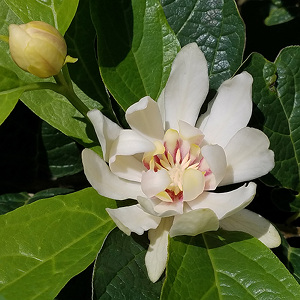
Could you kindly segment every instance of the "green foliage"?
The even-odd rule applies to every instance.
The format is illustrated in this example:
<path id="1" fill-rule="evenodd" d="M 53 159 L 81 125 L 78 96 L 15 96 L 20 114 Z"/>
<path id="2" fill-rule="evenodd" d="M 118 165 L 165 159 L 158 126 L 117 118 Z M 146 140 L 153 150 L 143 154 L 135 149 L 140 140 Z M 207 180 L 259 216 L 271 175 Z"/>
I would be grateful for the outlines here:
<path id="1" fill-rule="evenodd" d="M 167 23 L 165 16 L 158 0 L 141 1 L 137 0 L 129 1 L 91 0 L 91 15 L 97 33 L 98 41 L 98 55 L 100 71 L 104 82 L 110 92 L 124 110 L 144 96 L 150 96 L 154 99 L 157 99 L 165 85 L 170 71 L 171 64 L 179 49 L 179 44 L 174 34 Z"/>
<path id="2" fill-rule="evenodd" d="M 41 90 L 29 91 L 23 94 L 24 90 L 30 90 L 35 85 L 37 81 L 44 83 L 51 81 L 50 79 L 43 80 L 23 71 L 16 66 L 9 55 L 7 43 L 0 43 L 0 50 L 1 58 L 0 67 L 3 67 L 2 72 L 5 72 L 4 68 L 10 69 L 10 80 L 5 83 L 5 89 L 1 88 L 1 93 L 0 98 L 5 97 L 13 101 L 7 105 L 6 111 L 0 119 L 4 119 L 13 108 L 14 103 L 18 97 L 36 114 L 41 118 L 62 132 L 66 135 L 71 137 L 87 147 L 93 147 L 97 144 L 94 141 L 96 140 L 92 126 L 83 117 L 72 105 L 65 97 L 56 93 L 51 90 Z M 3 0 L 0 0 L 1 11 L 0 12 L 0 34 L 7 34 L 7 28 L 9 23 L 17 24 L 21 23 L 19 18 L 10 11 Z M 90 98 L 75 86 L 75 92 L 90 109 L 96 108 L 101 109 L 102 107 L 100 103 Z M 30 16 L 31 8 L 27 3 L 27 14 Z M 57 14 L 57 17 L 64 18 L 63 14 Z M 15 88 L 19 92 L 13 92 Z M 1 106 L 6 104 L 1 104 Z"/>
<path id="3" fill-rule="evenodd" d="M 78 4 L 79 0 L 48 0 L 44 1 L 32 0 L 23 1 L 13 0 L 5 0 L 5 1 L 12 11 L 25 23 L 35 20 L 43 21 L 55 27 L 63 34 L 65 33 L 71 22 L 75 14 Z"/>
<path id="4" fill-rule="evenodd" d="M 169 258 L 167 266 L 167 278 L 163 287 L 161 299 L 209 299 L 213 300 L 222 299 L 265 299 L 298 299 L 300 296 L 300 288 L 295 280 L 284 267 L 274 254 L 270 250 L 257 240 L 244 233 L 219 231 L 206 233 L 195 237 L 183 237 L 171 239 L 169 246 Z"/>
<path id="5" fill-rule="evenodd" d="M 239 14 L 234 0 L 215 1 L 197 0 L 187 1 L 183 4 L 182 0 L 161 0 L 168 22 L 174 31 L 182 46 L 192 42 L 196 42 L 204 53 L 208 63 L 210 82 L 210 89 L 217 89 L 222 82 L 232 76 L 239 67 L 242 61 L 245 41 L 245 31 L 244 24 Z"/>
<path id="6" fill-rule="evenodd" d="M 269 26 L 277 25 L 280 24 L 293 20 L 299 13 L 299 6 L 297 6 L 297 2 L 295 1 L 274 0 L 271 1 L 273 2 L 270 6 L 269 16 L 265 19 L 265 24 Z"/>
<path id="7" fill-rule="evenodd" d="M 58 178 L 69 175 L 73 175 L 83 170 L 82 165 L 80 152 L 75 142 L 70 138 L 66 136 L 59 131 L 49 125 L 45 121 L 42 124 L 42 136 L 43 144 L 47 153 L 48 164 L 51 174 L 54 178 Z"/>
<path id="8" fill-rule="evenodd" d="M 93 288 L 94 294 L 94 299 L 115 299 L 122 300 L 131 299 L 150 300 L 159 299 L 162 285 L 162 280 L 154 284 L 149 280 L 144 261 L 145 254 L 148 247 L 148 240 L 145 236 L 127 236 L 118 229 L 114 229 L 108 236 L 101 250 L 98 255 L 94 268 Z"/>
<path id="9" fill-rule="evenodd" d="M 116 226 L 105 211 L 104 207 L 115 207 L 114 201 L 100 196 L 93 189 L 89 188 L 76 193 L 37 201 L 0 217 L 0 234 L 2 242 L 0 249 L 0 294 L 9 300 L 30 299 L 52 300 L 66 283 L 69 279 L 83 270 L 94 260 L 106 236 Z"/>
<path id="10" fill-rule="evenodd" d="M 252 54 L 246 62 L 243 68 L 253 76 L 253 99 L 254 103 L 253 120 L 257 127 L 261 127 L 270 139 L 271 147 L 275 154 L 275 166 L 271 173 L 273 177 L 266 179 L 268 183 L 297 191 L 300 191 L 300 142 L 300 117 L 299 113 L 300 101 L 299 97 L 300 85 L 300 47 L 290 47 L 282 50 L 274 63 L 269 62 L 261 55 L 257 53 Z"/>

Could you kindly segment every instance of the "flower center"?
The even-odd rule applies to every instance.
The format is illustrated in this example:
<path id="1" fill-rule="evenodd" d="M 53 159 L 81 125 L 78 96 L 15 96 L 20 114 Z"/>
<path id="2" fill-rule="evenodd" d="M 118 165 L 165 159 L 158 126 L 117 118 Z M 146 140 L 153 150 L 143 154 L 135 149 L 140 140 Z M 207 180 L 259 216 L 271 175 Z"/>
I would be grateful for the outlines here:
<path id="1" fill-rule="evenodd" d="M 170 179 L 170 183 L 166 189 L 155 196 L 164 201 L 169 202 L 179 200 L 184 200 L 184 191 L 190 188 L 191 183 L 200 184 L 190 176 L 196 173 L 196 177 L 203 181 L 200 185 L 204 187 L 204 177 L 205 171 L 200 170 L 201 163 L 203 159 L 201 154 L 199 145 L 191 143 L 187 140 L 181 137 L 177 131 L 170 128 L 165 134 L 163 144 L 160 140 L 155 142 L 156 150 L 144 154 L 143 161 L 145 167 L 149 170 L 156 172 L 160 170 L 166 170 Z"/>

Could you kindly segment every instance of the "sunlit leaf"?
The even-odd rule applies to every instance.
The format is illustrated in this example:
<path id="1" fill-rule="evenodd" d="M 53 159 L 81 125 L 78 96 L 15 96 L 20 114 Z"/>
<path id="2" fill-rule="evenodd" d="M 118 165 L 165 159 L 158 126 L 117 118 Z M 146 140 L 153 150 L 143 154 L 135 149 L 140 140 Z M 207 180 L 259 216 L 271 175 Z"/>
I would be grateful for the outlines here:
<path id="1" fill-rule="evenodd" d="M 181 299 L 209 299 L 213 300 L 224 299 L 288 299 L 295 300 L 300 297 L 300 287 L 293 277 L 273 253 L 265 246 L 256 239 L 249 236 L 243 233 L 219 231 L 206 233 L 195 237 L 183 237 L 170 240 L 169 251 L 169 260 L 167 266 L 167 278 L 163 287 L 161 299 L 164 300 L 168 299 L 172 300 Z"/>
<path id="2" fill-rule="evenodd" d="M 179 43 L 167 22 L 163 11 L 158 0 L 149 0 L 145 1 L 135 0 L 131 1 L 91 0 L 91 11 L 92 19 L 96 29 L 98 40 L 98 54 L 100 70 L 105 84 L 109 90 L 124 110 L 141 98 L 147 95 L 157 99 L 165 85 L 170 71 L 171 64 L 179 49 Z"/>
<path id="3" fill-rule="evenodd" d="M 114 207 L 114 201 L 100 196 L 93 189 L 89 188 L 76 193 L 37 201 L 0 217 L 0 233 L 1 237 L 0 258 L 0 294 L 10 300 L 24 300 L 29 299 L 52 300 L 66 283 L 71 278 L 86 268 L 95 258 L 106 236 L 115 226 L 105 210 L 106 207 Z"/>

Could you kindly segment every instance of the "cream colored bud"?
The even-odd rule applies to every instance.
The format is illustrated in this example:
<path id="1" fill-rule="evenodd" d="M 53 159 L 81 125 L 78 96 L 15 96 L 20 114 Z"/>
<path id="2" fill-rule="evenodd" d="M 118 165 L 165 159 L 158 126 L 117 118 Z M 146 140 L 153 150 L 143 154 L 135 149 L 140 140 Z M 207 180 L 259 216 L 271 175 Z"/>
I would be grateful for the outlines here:
<path id="1" fill-rule="evenodd" d="M 58 74 L 65 62 L 67 51 L 66 43 L 62 35 L 52 26 L 46 23 L 39 21 L 33 21 L 26 24 L 19 25 L 11 24 L 9 27 L 9 45 L 11 56 L 17 65 L 24 70 L 41 78 L 46 78 Z"/>

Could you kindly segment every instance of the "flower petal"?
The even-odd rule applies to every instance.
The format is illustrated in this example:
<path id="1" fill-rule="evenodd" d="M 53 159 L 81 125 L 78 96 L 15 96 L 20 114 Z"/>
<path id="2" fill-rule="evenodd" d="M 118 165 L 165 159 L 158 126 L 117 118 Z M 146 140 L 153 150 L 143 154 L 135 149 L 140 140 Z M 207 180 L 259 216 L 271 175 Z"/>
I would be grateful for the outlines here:
<path id="1" fill-rule="evenodd" d="M 185 201 L 189 201 L 193 200 L 197 197 L 203 192 L 205 184 L 204 174 L 200 171 L 195 169 L 188 169 L 184 171 L 183 176 L 183 200 Z"/>
<path id="2" fill-rule="evenodd" d="M 170 236 L 172 237 L 182 235 L 186 235 L 195 236 L 201 233 L 208 231 L 217 230 L 219 227 L 219 221 L 215 213 L 209 209 L 206 208 L 202 209 L 194 210 L 180 215 L 176 215 L 174 218 L 173 224 L 170 230 Z"/>
<path id="3" fill-rule="evenodd" d="M 239 212 L 231 216 L 220 221 L 220 227 L 226 230 L 231 231 L 240 231 L 245 232 L 257 238 L 269 248 L 273 248 L 278 247 L 281 243 L 281 239 L 279 234 L 275 227 L 267 220 L 261 216 L 257 214 L 246 209 L 244 209 Z"/>
<path id="4" fill-rule="evenodd" d="M 148 213 L 159 217 L 167 217 L 172 216 L 183 213 L 183 206 L 182 202 L 179 201 L 175 202 L 164 202 L 157 198 L 151 198 L 151 199 L 139 196 L 137 199 L 143 210 Z"/>
<path id="5" fill-rule="evenodd" d="M 219 184 L 223 178 L 225 174 L 227 165 L 225 153 L 222 147 L 221 147 L 217 145 L 206 145 L 201 148 L 201 151 L 204 158 L 204 161 L 201 162 L 200 169 L 202 171 L 206 171 L 206 168 L 208 167 L 211 172 L 207 172 L 205 175 L 205 190 L 214 190 Z M 205 166 L 207 163 L 207 167 L 205 167 Z"/>
<path id="6" fill-rule="evenodd" d="M 147 252 L 145 256 L 145 262 L 149 278 L 152 282 L 156 282 L 161 276 L 165 269 L 167 260 L 168 252 L 168 236 L 170 228 L 172 224 L 173 218 L 163 218 L 159 226 L 155 229 L 150 229 L 148 233 L 148 237 L 150 241 L 149 247 Z"/>
<path id="7" fill-rule="evenodd" d="M 220 184 L 223 185 L 251 180 L 267 174 L 274 166 L 274 152 L 268 149 L 270 144 L 267 136 L 261 130 L 247 127 L 242 129 L 233 137 L 225 148 L 225 152 L 228 166 L 224 177 Z"/>
<path id="8" fill-rule="evenodd" d="M 138 101 L 138 102 L 130 106 L 127 110 L 125 116 L 128 123 L 132 129 L 140 134 L 144 137 L 152 141 L 158 140 L 162 140 L 164 135 L 164 130 L 161 115 L 159 109 L 158 104 L 148 96 L 146 96 Z"/>
<path id="9" fill-rule="evenodd" d="M 131 198 L 131 199 L 135 199 L 139 196 L 144 195 L 141 189 L 140 183 L 132 182 L 125 180 L 121 179 L 117 176 L 111 172 L 105 161 L 100 158 L 95 152 L 89 149 L 84 149 L 82 153 L 82 160 L 85 174 L 88 180 L 93 187 L 99 194 L 113 199 L 120 200 Z"/>
<path id="10" fill-rule="evenodd" d="M 164 95 L 165 117 L 166 129 L 170 128 L 178 130 L 178 121 L 182 120 L 194 126 L 198 117 L 200 109 L 207 95 L 209 86 L 207 63 L 203 53 L 198 47 L 196 43 L 192 43 L 183 47 L 177 55 L 173 63 L 170 75 L 165 88 Z"/>
<path id="11" fill-rule="evenodd" d="M 110 216 L 116 224 L 125 234 L 130 235 L 131 231 L 139 235 L 143 234 L 146 231 L 150 229 L 155 229 L 159 225 L 161 218 L 151 215 L 145 212 L 141 209 L 140 205 L 135 205 L 131 206 L 126 206 L 115 209 L 106 208 L 106 210 Z"/>
<path id="12" fill-rule="evenodd" d="M 223 193 L 216 193 L 206 192 L 202 194 L 196 199 L 187 203 L 192 210 L 196 210 L 200 208 L 208 208 L 212 210 L 217 216 L 219 220 L 227 217 L 239 211 L 247 206 L 253 199 L 255 195 L 256 191 L 256 183 L 250 182 L 246 187 L 246 184 L 239 188 L 235 190 L 229 192 Z"/>
<path id="13" fill-rule="evenodd" d="M 113 144 L 111 148 L 109 163 L 111 171 L 118 176 L 125 179 L 139 182 L 141 181 L 142 171 L 146 170 L 142 162 L 142 157 L 137 157 L 134 155 L 154 150 L 156 146 L 151 142 L 132 130 L 122 130 L 117 138 Z"/>
<path id="14" fill-rule="evenodd" d="M 218 90 L 218 93 L 211 108 L 209 116 L 202 125 L 200 123 L 200 129 L 203 133 L 207 142 L 211 144 L 218 144 L 224 148 L 232 137 L 234 136 L 236 132 L 247 125 L 250 119 L 252 112 L 252 84 L 253 80 L 251 75 L 246 72 L 244 72 L 222 83 Z"/>
<path id="15" fill-rule="evenodd" d="M 111 147 L 114 141 L 118 136 L 122 129 L 121 127 L 120 127 L 109 119 L 104 116 L 99 110 L 95 109 L 90 111 L 87 114 L 93 125 L 99 141 L 102 149 L 103 155 L 104 160 L 108 162 Z"/>
<path id="16" fill-rule="evenodd" d="M 145 195 L 150 198 L 163 191 L 168 187 L 171 182 L 170 176 L 169 176 L 167 171 L 165 169 L 161 169 L 156 172 L 149 170 L 147 172 L 143 172 L 142 175 L 141 188 Z"/>

